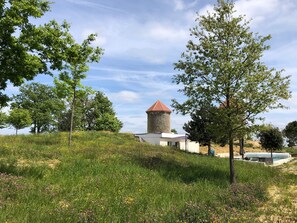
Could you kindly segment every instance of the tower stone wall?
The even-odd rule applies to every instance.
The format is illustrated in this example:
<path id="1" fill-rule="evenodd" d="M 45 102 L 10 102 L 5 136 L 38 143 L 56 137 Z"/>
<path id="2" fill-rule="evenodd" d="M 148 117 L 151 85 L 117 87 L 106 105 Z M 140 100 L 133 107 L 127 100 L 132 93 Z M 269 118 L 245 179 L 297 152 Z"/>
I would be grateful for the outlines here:
<path id="1" fill-rule="evenodd" d="M 169 112 L 157 111 L 147 111 L 147 133 L 169 133 L 171 132 L 170 121 L 170 114 Z"/>

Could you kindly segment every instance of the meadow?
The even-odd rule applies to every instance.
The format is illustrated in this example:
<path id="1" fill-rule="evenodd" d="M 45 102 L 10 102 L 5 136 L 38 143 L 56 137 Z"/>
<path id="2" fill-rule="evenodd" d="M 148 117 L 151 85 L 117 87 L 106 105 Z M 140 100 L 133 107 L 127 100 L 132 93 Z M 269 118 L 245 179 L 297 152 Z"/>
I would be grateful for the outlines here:
<path id="1" fill-rule="evenodd" d="M 181 222 L 256 222 L 269 219 L 264 216 L 269 214 L 269 209 L 265 208 L 270 201 L 269 187 L 286 188 L 291 185 L 297 185 L 296 176 L 292 173 L 286 173 L 282 169 L 262 166 L 258 164 L 236 161 L 235 166 L 238 184 L 230 186 L 229 181 L 229 166 L 228 159 L 224 159 L 202 155 L 190 154 L 168 147 L 160 147 L 138 142 L 132 134 L 101 132 L 75 132 L 73 136 L 73 143 L 70 149 L 67 145 L 67 133 L 61 133 L 34 135 L 0 136 L 0 222 L 12 222 L 16 223 L 31 222 L 64 222 Z M 297 219 L 297 215 L 292 214 L 292 219 Z"/>

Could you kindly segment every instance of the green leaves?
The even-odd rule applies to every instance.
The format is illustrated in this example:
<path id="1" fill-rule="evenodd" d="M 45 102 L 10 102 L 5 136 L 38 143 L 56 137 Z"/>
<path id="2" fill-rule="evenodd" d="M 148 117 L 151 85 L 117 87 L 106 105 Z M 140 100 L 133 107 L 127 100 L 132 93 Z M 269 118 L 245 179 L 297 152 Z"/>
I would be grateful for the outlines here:
<path id="1" fill-rule="evenodd" d="M 224 122 L 230 131 L 235 131 L 247 124 L 253 123 L 258 115 L 270 109 L 279 108 L 283 107 L 282 103 L 278 103 L 280 99 L 288 99 L 290 96 L 289 88 L 290 80 L 289 76 L 283 76 L 282 71 L 278 71 L 273 68 L 268 68 L 261 60 L 264 51 L 270 48 L 264 43 L 272 37 L 269 35 L 263 37 L 250 31 L 248 26 L 249 22 L 244 20 L 243 16 L 234 16 L 234 4 L 228 1 L 218 1 L 218 5 L 214 6 L 214 13 L 198 17 L 197 20 L 198 25 L 194 27 L 190 30 L 192 38 L 187 45 L 187 49 L 182 55 L 180 60 L 174 64 L 176 70 L 181 71 L 181 73 L 174 76 L 173 81 L 177 84 L 182 84 L 183 88 L 179 90 L 187 96 L 187 100 L 181 104 L 173 100 L 173 106 L 179 112 L 191 114 L 202 107 L 201 106 L 205 101 L 209 101 L 211 106 L 219 107 L 220 105 L 224 105 L 220 112 L 222 117 L 229 119 Z"/>
<path id="2" fill-rule="evenodd" d="M 31 125 L 32 121 L 29 111 L 25 109 L 13 109 L 10 113 L 8 119 L 8 123 L 13 126 L 16 130 L 16 134 L 19 129 L 22 129 Z"/>
<path id="3" fill-rule="evenodd" d="M 20 87 L 20 93 L 13 97 L 14 101 L 11 106 L 14 108 L 20 108 L 27 109 L 30 113 L 32 120 L 32 124 L 31 133 L 39 133 L 52 130 L 56 128 L 58 120 L 58 114 L 65 108 L 63 101 L 59 99 L 53 87 L 52 87 L 37 83 L 33 83 L 25 85 Z"/>
<path id="4" fill-rule="evenodd" d="M 3 128 L 5 128 L 7 123 L 7 115 L 3 112 L 0 111 L 0 129 Z"/>
<path id="5" fill-rule="evenodd" d="M 7 82 L 9 81 L 15 86 L 19 86 L 26 80 L 32 80 L 37 74 L 42 73 L 51 74 L 51 70 L 56 69 L 62 69 L 63 52 L 67 45 L 72 43 L 73 41 L 69 34 L 69 25 L 65 22 L 61 25 L 54 21 L 52 21 L 42 26 L 37 27 L 29 21 L 33 18 L 41 18 L 50 8 L 50 3 L 45 0 L 11 0 L 8 2 L 3 0 L 0 6 L 0 85 L 0 91 L 4 91 L 7 86 Z M 0 104 L 3 105 L 8 101 L 8 97 L 4 93 L 0 92 Z"/>
<path id="6" fill-rule="evenodd" d="M 262 147 L 268 150 L 273 150 L 282 149 L 283 145 L 283 139 L 282 134 L 278 128 L 272 127 L 270 128 L 269 128 L 261 130 L 259 134 L 258 135 L 260 139 L 260 143 Z"/>
<path id="7" fill-rule="evenodd" d="M 287 136 L 288 146 L 291 147 L 296 146 L 297 144 L 297 121 L 293 121 L 289 123 L 288 123 L 283 131 L 283 132 L 285 136 L 286 138 Z"/>
<path id="8" fill-rule="evenodd" d="M 192 122 L 193 127 L 202 120 L 208 120 L 209 119 L 213 122 L 207 126 L 213 130 L 220 130 L 212 132 L 218 133 L 229 140 L 230 162 L 230 182 L 235 183 L 233 156 L 233 139 L 236 137 L 242 137 L 251 131 L 256 120 L 260 118 L 260 114 L 271 109 L 284 107 L 280 100 L 290 98 L 290 92 L 289 90 L 290 80 L 289 76 L 282 76 L 282 71 L 278 71 L 273 68 L 268 68 L 261 60 L 264 51 L 270 48 L 264 43 L 271 38 L 270 35 L 263 37 L 250 31 L 248 26 L 249 22 L 244 20 L 244 16 L 235 16 L 234 5 L 233 1 L 218 0 L 218 4 L 214 8 L 214 12 L 197 18 L 197 25 L 190 30 L 192 39 L 188 42 L 186 51 L 182 53 L 181 58 L 175 65 L 175 69 L 181 72 L 173 77 L 173 81 L 177 84 L 182 84 L 183 88 L 179 90 L 188 98 L 183 104 L 173 100 L 173 107 L 179 112 L 186 114 L 191 114 L 193 118 L 197 112 L 206 111 L 206 114 L 201 114 L 202 118 Z M 212 107 L 216 108 L 211 116 L 207 113 Z M 207 136 L 212 136 L 211 131 L 206 129 Z M 203 108 L 204 105 L 208 105 L 209 110 Z M 203 133 L 201 139 L 205 138 Z"/>
<path id="9" fill-rule="evenodd" d="M 93 48 L 91 45 L 94 40 L 95 42 L 95 34 L 90 34 L 87 39 L 82 42 L 82 44 L 75 43 L 75 42 L 71 36 L 68 37 L 73 41 L 64 48 L 62 56 L 63 56 L 62 65 L 62 71 L 59 75 L 59 79 L 56 78 L 55 81 L 56 87 L 59 95 L 63 97 L 69 102 L 70 108 L 70 127 L 68 144 L 71 145 L 71 138 L 73 127 L 74 118 L 75 112 L 75 107 L 77 98 L 77 94 L 79 90 L 83 90 L 87 89 L 80 83 L 82 79 L 86 78 L 86 73 L 89 69 L 88 63 L 94 62 L 98 62 L 103 52 L 101 48 L 97 47 Z"/>

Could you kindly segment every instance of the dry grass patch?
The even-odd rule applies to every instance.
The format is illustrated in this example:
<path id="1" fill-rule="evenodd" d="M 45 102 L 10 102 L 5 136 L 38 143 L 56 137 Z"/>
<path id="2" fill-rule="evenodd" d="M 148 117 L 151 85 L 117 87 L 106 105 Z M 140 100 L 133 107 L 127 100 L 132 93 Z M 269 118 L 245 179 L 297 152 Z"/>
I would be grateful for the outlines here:
<path id="1" fill-rule="evenodd" d="M 245 144 L 245 148 L 244 148 L 246 152 L 263 152 L 259 143 L 260 142 L 254 141 L 247 141 Z M 216 153 L 216 154 L 221 153 L 228 153 L 229 151 L 229 145 L 221 146 L 217 144 L 212 144 L 212 147 L 215 149 Z M 235 142 L 234 148 L 234 152 L 235 156 L 240 155 L 239 153 L 240 149 L 239 144 L 238 146 Z M 208 152 L 208 147 L 206 146 L 202 146 L 201 144 L 200 148 L 200 152 L 203 154 L 207 154 Z"/>
<path id="2" fill-rule="evenodd" d="M 22 158 L 17 160 L 17 167 L 22 167 L 39 166 L 47 166 L 52 169 L 56 168 L 56 167 L 61 161 L 57 159 L 43 160 L 33 161 L 35 160 L 23 159 Z"/>
<path id="3" fill-rule="evenodd" d="M 268 202 L 261 208 L 263 215 L 259 218 L 260 222 L 270 223 L 279 222 L 289 223 L 293 222 L 297 222 L 297 184 L 292 184 L 294 185 L 289 185 L 280 187 L 275 185 L 268 188 L 268 192 L 269 198 Z M 287 164 L 276 167 L 282 171 L 282 172 L 297 175 L 297 161 L 296 159 L 291 162 Z"/>

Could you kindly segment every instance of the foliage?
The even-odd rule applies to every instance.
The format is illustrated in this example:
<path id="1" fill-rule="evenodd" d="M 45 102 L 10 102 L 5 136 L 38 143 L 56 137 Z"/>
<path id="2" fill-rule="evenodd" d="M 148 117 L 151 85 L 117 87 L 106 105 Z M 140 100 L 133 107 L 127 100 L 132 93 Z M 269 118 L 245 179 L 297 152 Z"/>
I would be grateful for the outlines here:
<path id="1" fill-rule="evenodd" d="M 178 133 L 176 129 L 171 129 L 171 133 L 175 134 L 179 134 Z"/>
<path id="2" fill-rule="evenodd" d="M 293 121 L 293 122 L 288 123 L 283 131 L 283 132 L 285 136 L 288 140 L 288 146 L 291 147 L 296 146 L 297 144 L 297 121 Z"/>
<path id="3" fill-rule="evenodd" d="M 265 129 L 259 132 L 258 137 L 259 137 L 261 146 L 267 150 L 277 150 L 282 149 L 283 145 L 283 137 L 281 131 L 277 128 L 273 127 L 271 128 Z"/>
<path id="4" fill-rule="evenodd" d="M 32 122 L 29 111 L 25 109 L 15 109 L 11 110 L 9 115 L 8 118 L 8 123 L 13 126 L 16 130 L 16 135 L 18 131 L 18 130 L 30 126 Z"/>
<path id="5" fill-rule="evenodd" d="M 102 92 L 98 91 L 94 94 L 88 94 L 88 92 L 84 92 L 80 91 L 80 95 L 77 99 L 76 107 L 73 125 L 73 129 L 78 130 L 88 130 L 86 131 L 94 130 L 98 131 L 102 130 L 114 132 L 118 132 L 122 127 L 122 122 L 117 118 L 112 106 L 112 103 Z M 70 110 L 60 116 L 62 117 L 59 123 L 59 130 L 64 131 L 69 131 L 70 127 L 70 120 L 71 114 Z"/>
<path id="6" fill-rule="evenodd" d="M 86 78 L 86 73 L 89 69 L 88 63 L 99 62 L 100 57 L 103 52 L 101 48 L 91 46 L 92 42 L 94 42 L 96 38 L 96 34 L 90 34 L 87 39 L 82 42 L 82 44 L 75 43 L 73 39 L 71 44 L 69 44 L 65 50 L 65 57 L 63 61 L 63 71 L 59 75 L 59 79 L 55 79 L 55 83 L 59 93 L 61 97 L 66 99 L 69 103 L 70 107 L 70 126 L 68 144 L 71 145 L 72 132 L 73 128 L 73 122 L 75 111 L 75 106 L 79 89 L 86 89 L 81 83 L 82 79 Z"/>
<path id="7" fill-rule="evenodd" d="M 30 113 L 32 119 L 32 123 L 31 132 L 34 133 L 40 133 L 53 130 L 56 128 L 58 120 L 58 114 L 60 114 L 62 109 L 64 109 L 64 105 L 63 100 L 59 99 L 53 87 L 52 87 L 38 83 L 32 83 L 21 86 L 19 90 L 20 92 L 18 95 L 14 96 L 14 101 L 12 107 L 27 109 Z"/>
<path id="8" fill-rule="evenodd" d="M 136 141 L 133 135 L 116 133 L 87 131 L 73 133 L 72 151 L 68 149 L 64 142 L 67 138 L 67 133 L 11 136 L 1 136 L 0 161 L 0 205 L 1 209 L 0 222 L 79 222 L 200 222 L 196 219 L 201 219 L 205 222 L 247 222 L 247 218 L 255 222 L 261 213 L 257 210 L 266 200 L 266 189 L 277 183 L 287 186 L 289 182 L 296 183 L 296 177 L 291 179 L 285 174 L 278 170 L 245 162 L 236 162 L 242 183 L 231 187 L 228 183 L 228 163 L 226 159 L 213 158 L 189 154 L 166 147 L 162 147 L 145 144 Z"/>
<path id="9" fill-rule="evenodd" d="M 210 156 L 211 142 L 221 143 L 219 144 L 226 144 L 225 139 L 228 138 L 220 133 L 223 132 L 219 130 L 220 126 L 218 126 L 214 119 L 212 115 L 211 109 L 217 109 L 215 108 L 207 108 L 203 107 L 195 112 L 196 113 L 191 114 L 191 120 L 187 123 L 184 124 L 183 128 L 187 133 L 188 137 L 190 140 L 199 142 L 201 144 L 208 145 L 208 153 Z"/>
<path id="10" fill-rule="evenodd" d="M 112 106 L 112 102 L 103 93 L 99 91 L 97 91 L 94 97 L 95 98 L 90 98 L 89 102 L 86 105 L 84 115 L 85 113 L 85 129 L 88 130 L 103 130 L 115 132 L 119 132 L 123 125 L 121 121 L 115 116 L 115 113 Z"/>
<path id="11" fill-rule="evenodd" d="M 122 122 L 117 119 L 113 114 L 105 113 L 106 114 L 102 114 L 99 118 L 96 118 L 96 122 L 94 126 L 93 130 L 102 131 L 102 130 L 114 132 L 119 132 L 119 131 L 122 127 Z"/>
<path id="12" fill-rule="evenodd" d="M 61 69 L 61 62 L 65 46 L 69 40 L 69 25 L 65 22 L 61 25 L 54 21 L 51 21 L 44 25 L 38 27 L 32 23 L 31 24 L 32 19 L 37 19 L 43 16 L 45 12 L 50 10 L 49 2 L 46 0 L 37 0 L 15 1 L 17 0 L 5 1 L 2 0 L 0 4 L 0 11 L 1 15 L 0 22 L 0 68 L 1 72 L 0 87 L 0 91 L 6 90 L 8 80 L 15 86 L 19 86 L 26 80 L 32 80 L 38 73 L 50 73 L 51 69 Z M 8 101 L 8 97 L 2 92 L 0 92 L 0 104 L 3 105 Z"/>
<path id="13" fill-rule="evenodd" d="M 271 38 L 270 35 L 263 37 L 250 31 L 248 26 L 249 22 L 245 20 L 243 16 L 235 16 L 234 3 L 230 1 L 219 0 L 217 5 L 214 8 L 214 12 L 197 18 L 198 25 L 190 30 L 192 38 L 187 45 L 187 50 L 181 55 L 181 59 L 175 64 L 175 69 L 183 73 L 174 76 L 173 81 L 177 84 L 181 84 L 184 86 L 180 90 L 187 98 L 186 102 L 180 103 L 173 99 L 173 107 L 179 112 L 183 114 L 193 114 L 206 104 L 212 107 L 220 108 L 212 111 L 212 115 L 220 127 L 220 129 L 224 129 L 223 134 L 227 136 L 229 142 L 230 152 L 230 181 L 235 182 L 233 159 L 233 141 L 234 137 L 247 134 L 260 114 L 271 109 L 284 107 L 279 101 L 281 99 L 287 99 L 290 97 L 289 86 L 290 81 L 289 76 L 283 76 L 282 71 L 278 71 L 273 68 L 268 68 L 261 60 L 264 51 L 270 48 L 265 42 Z"/>
<path id="14" fill-rule="evenodd" d="M 7 115 L 3 112 L 0 111 L 0 129 L 3 128 L 5 128 L 7 123 Z"/>

